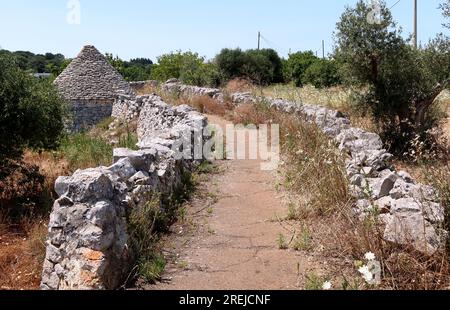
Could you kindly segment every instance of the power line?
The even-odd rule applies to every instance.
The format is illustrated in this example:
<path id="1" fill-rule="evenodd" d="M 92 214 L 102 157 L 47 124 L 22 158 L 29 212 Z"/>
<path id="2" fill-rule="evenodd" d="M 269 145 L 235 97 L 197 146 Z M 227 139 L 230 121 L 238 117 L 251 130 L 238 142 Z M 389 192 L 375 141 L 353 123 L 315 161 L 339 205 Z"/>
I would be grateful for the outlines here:
<path id="1" fill-rule="evenodd" d="M 266 38 L 264 35 L 260 34 L 261 39 L 270 47 L 276 50 L 278 50 L 284 53 L 285 53 L 289 54 L 287 50 L 282 47 L 274 42 Z"/>
<path id="2" fill-rule="evenodd" d="M 398 0 L 395 4 L 390 7 L 390 9 L 391 9 L 397 5 L 397 4 L 401 2 L 401 0 Z"/>

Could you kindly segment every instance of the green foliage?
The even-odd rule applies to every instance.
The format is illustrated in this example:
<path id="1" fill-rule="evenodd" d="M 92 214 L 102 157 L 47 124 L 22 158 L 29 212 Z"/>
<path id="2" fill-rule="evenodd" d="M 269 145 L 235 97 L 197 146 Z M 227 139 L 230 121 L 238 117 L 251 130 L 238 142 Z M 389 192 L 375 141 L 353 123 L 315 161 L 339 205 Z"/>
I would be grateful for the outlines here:
<path id="1" fill-rule="evenodd" d="M 278 247 L 280 250 L 284 250 L 288 249 L 289 246 L 286 240 L 286 238 L 283 234 L 279 234 L 277 238 L 277 243 Z"/>
<path id="2" fill-rule="evenodd" d="M 64 102 L 57 93 L 53 86 L 47 81 L 38 80 L 31 77 L 16 65 L 14 58 L 7 56 L 0 56 L 0 133 L 0 175 L 6 172 L 6 167 L 9 161 L 20 160 L 24 149 L 28 148 L 40 150 L 45 149 L 54 149 L 58 147 L 64 128 L 63 119 L 66 112 Z"/>
<path id="3" fill-rule="evenodd" d="M 214 64 L 205 62 L 204 58 L 199 56 L 197 53 L 177 51 L 158 57 L 158 64 L 153 67 L 152 78 L 157 80 L 164 81 L 173 78 L 179 79 L 184 83 L 189 85 L 204 86 L 217 86 L 220 82 L 219 72 Z"/>
<path id="4" fill-rule="evenodd" d="M 373 8 L 361 0 L 352 8 L 348 6 L 337 25 L 336 41 L 337 45 L 336 58 L 342 63 L 341 74 L 347 83 L 369 88 L 365 94 L 357 96 L 357 105 L 370 112 L 382 132 L 383 139 L 392 152 L 399 154 L 403 154 L 413 147 L 410 142 L 419 137 L 421 141 L 427 141 L 427 130 L 434 126 L 437 120 L 431 108 L 435 99 L 444 88 L 448 87 L 450 72 L 450 59 L 449 38 L 442 35 L 433 40 L 426 46 L 417 50 L 413 48 L 402 38 L 389 10 L 384 2 L 381 2 L 381 16 L 380 23 L 367 23 L 367 17 Z"/>
<path id="5" fill-rule="evenodd" d="M 128 230 L 132 249 L 136 259 L 137 274 L 141 276 L 148 282 L 153 283 L 159 279 L 165 267 L 165 260 L 163 259 L 155 248 L 155 242 L 157 241 L 157 237 L 156 233 L 159 226 L 166 222 L 164 211 L 161 207 L 160 196 L 149 196 L 146 203 L 141 206 L 137 206 L 132 208 L 128 216 Z"/>
<path id="6" fill-rule="evenodd" d="M 22 51 L 12 52 L 5 50 L 0 50 L 0 56 L 8 56 L 14 58 L 16 63 L 19 68 L 30 73 L 51 73 L 55 77 L 61 73 L 71 60 L 65 58 L 62 54 L 57 54 L 47 53 L 44 55 L 36 54 L 29 52 Z"/>
<path id="7" fill-rule="evenodd" d="M 338 66 L 336 61 L 324 59 L 321 59 L 314 62 L 307 68 L 302 77 L 302 84 L 311 84 L 317 88 L 321 88 L 335 86 L 341 83 L 340 78 L 338 71 Z"/>
<path id="8" fill-rule="evenodd" d="M 161 280 L 162 275 L 165 270 L 166 265 L 166 261 L 163 255 L 159 254 L 154 254 L 151 258 L 140 262 L 139 267 L 139 273 L 147 283 L 154 283 L 157 281 Z"/>
<path id="9" fill-rule="evenodd" d="M 125 148 L 133 150 L 137 150 L 139 149 L 137 145 L 138 141 L 138 135 L 128 130 L 125 136 L 123 137 L 119 137 L 119 142 L 117 147 L 120 148 Z"/>
<path id="10" fill-rule="evenodd" d="M 304 75 L 308 68 L 313 64 L 319 60 L 312 51 L 308 51 L 304 52 L 299 52 L 290 54 L 288 59 L 284 63 L 284 78 L 286 82 L 294 82 L 297 87 L 302 86 L 305 79 Z"/>
<path id="11" fill-rule="evenodd" d="M 182 175 L 181 185 L 170 195 L 150 194 L 146 197 L 141 197 L 140 200 L 144 202 L 128 210 L 127 218 L 130 240 L 136 262 L 135 270 L 136 272 L 133 277 L 140 276 L 146 281 L 150 283 L 160 280 L 167 263 L 157 247 L 157 242 L 161 233 L 167 232 L 170 226 L 178 216 L 184 216 L 185 209 L 179 209 L 182 205 L 190 196 L 193 191 L 192 175 L 187 172 Z"/>
<path id="12" fill-rule="evenodd" d="M 242 51 L 241 49 L 224 49 L 215 57 L 215 62 L 219 68 L 224 81 L 230 80 L 236 78 L 245 78 L 250 80 L 255 83 L 264 85 L 282 82 L 283 78 L 282 70 L 283 70 L 282 60 L 275 51 L 271 49 L 255 50 Z"/>
<path id="13" fill-rule="evenodd" d="M 323 290 L 323 285 L 325 281 L 325 279 L 314 273 L 310 273 L 306 275 L 305 291 L 306 290 Z"/>
<path id="14" fill-rule="evenodd" d="M 312 244 L 313 240 L 312 238 L 312 234 L 310 230 L 307 226 L 303 226 L 301 232 L 296 238 L 293 245 L 293 249 L 297 251 L 308 251 L 312 249 Z"/>
<path id="15" fill-rule="evenodd" d="M 112 164 L 113 152 L 113 147 L 106 141 L 98 137 L 92 137 L 86 133 L 76 133 L 78 134 L 69 135 L 64 138 L 58 151 L 59 155 L 68 161 L 70 170 L 82 169 L 90 167 L 103 166 L 108 166 Z"/>
<path id="16" fill-rule="evenodd" d="M 149 80 L 151 77 L 153 63 L 150 59 L 142 58 L 132 59 L 129 61 L 125 61 L 121 59 L 117 56 L 114 57 L 112 54 L 106 53 L 106 57 L 109 63 L 123 76 L 125 80 L 130 81 L 140 81 Z"/>

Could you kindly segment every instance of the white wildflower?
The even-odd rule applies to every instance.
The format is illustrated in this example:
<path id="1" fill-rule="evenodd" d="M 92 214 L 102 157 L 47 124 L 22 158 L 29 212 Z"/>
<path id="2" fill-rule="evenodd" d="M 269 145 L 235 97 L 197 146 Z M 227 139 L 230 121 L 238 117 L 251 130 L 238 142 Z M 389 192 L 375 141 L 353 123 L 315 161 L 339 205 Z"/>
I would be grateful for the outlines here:
<path id="1" fill-rule="evenodd" d="M 373 275 L 371 271 L 370 271 L 368 266 L 364 266 L 360 268 L 359 267 L 358 272 L 361 273 L 364 279 L 367 283 L 371 283 L 369 282 L 373 281 Z"/>
<path id="2" fill-rule="evenodd" d="M 332 283 L 329 281 L 325 281 L 327 282 L 324 282 L 322 287 L 323 289 L 324 290 L 328 290 L 332 289 Z"/>
<path id="3" fill-rule="evenodd" d="M 366 260 L 370 261 L 374 261 L 376 258 L 375 254 L 371 252 L 369 252 L 365 254 L 365 256 Z"/>
<path id="4" fill-rule="evenodd" d="M 373 274 L 369 271 L 368 273 L 364 274 L 363 275 L 364 280 L 369 284 L 372 284 L 373 280 Z"/>
<path id="5" fill-rule="evenodd" d="M 370 272 L 369 268 L 367 267 L 369 266 L 363 266 L 359 268 L 358 271 L 359 273 L 364 274 Z"/>

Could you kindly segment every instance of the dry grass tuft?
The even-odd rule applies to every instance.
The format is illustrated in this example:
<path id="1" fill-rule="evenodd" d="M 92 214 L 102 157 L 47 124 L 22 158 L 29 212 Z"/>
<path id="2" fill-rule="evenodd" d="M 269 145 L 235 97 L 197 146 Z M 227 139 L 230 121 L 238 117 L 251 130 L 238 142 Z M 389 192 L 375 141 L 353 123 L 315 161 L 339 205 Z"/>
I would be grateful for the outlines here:
<path id="1" fill-rule="evenodd" d="M 144 86 L 136 90 L 136 93 L 139 95 L 144 95 L 157 93 L 159 89 L 150 83 L 149 83 Z"/>
<path id="2" fill-rule="evenodd" d="M 225 116 L 228 110 L 228 107 L 224 104 L 219 103 L 215 100 L 208 96 L 202 96 L 198 97 L 194 97 L 187 100 L 188 104 L 193 107 L 198 111 L 205 114 L 211 114 L 221 116 Z"/>
<path id="3" fill-rule="evenodd" d="M 240 78 L 236 78 L 228 82 L 225 88 L 225 92 L 229 93 L 242 92 L 252 92 L 255 90 L 255 86 L 251 81 L 244 79 Z"/>
<path id="4" fill-rule="evenodd" d="M 42 267 L 45 255 L 45 242 L 47 234 L 46 220 L 29 219 L 23 223 L 21 227 L 11 226 L 4 228 L 4 232 L 0 236 L 0 289 L 12 290 L 23 289 L 28 289 L 32 290 L 39 289 Z M 3 222 L 0 227 L 4 227 L 8 225 Z"/>
<path id="5" fill-rule="evenodd" d="M 292 85 L 274 85 L 268 87 L 255 90 L 255 95 L 259 95 L 276 98 L 281 98 L 293 102 L 304 104 L 314 104 L 323 106 L 338 110 L 346 114 L 350 118 L 352 125 L 372 132 L 376 132 L 379 131 L 369 115 L 365 115 L 363 112 L 356 109 L 352 106 L 352 90 L 343 86 L 339 86 L 321 89 L 318 89 L 310 85 L 299 88 Z"/>

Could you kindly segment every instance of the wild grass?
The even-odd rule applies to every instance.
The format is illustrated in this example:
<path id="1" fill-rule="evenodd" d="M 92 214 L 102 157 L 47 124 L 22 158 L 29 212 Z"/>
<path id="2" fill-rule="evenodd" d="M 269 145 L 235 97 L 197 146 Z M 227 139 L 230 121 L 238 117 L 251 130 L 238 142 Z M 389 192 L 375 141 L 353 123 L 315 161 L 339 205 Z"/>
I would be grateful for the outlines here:
<path id="1" fill-rule="evenodd" d="M 204 114 L 211 114 L 220 116 L 224 116 L 227 112 L 227 107 L 223 104 L 218 103 L 217 101 L 208 96 L 199 96 L 201 97 L 196 97 L 190 98 L 187 100 L 189 105 L 193 107 L 198 111 Z"/>
<path id="2" fill-rule="evenodd" d="M 283 234 L 279 234 L 277 238 L 277 244 L 279 249 L 282 250 L 287 250 L 289 247 L 289 245 L 287 241 L 285 236 Z"/>
<path id="3" fill-rule="evenodd" d="M 306 225 L 301 228 L 301 231 L 294 239 L 292 248 L 297 251 L 308 251 L 312 249 L 313 245 L 313 239 L 312 234 L 310 229 L 309 229 Z"/>
<path id="4" fill-rule="evenodd" d="M 45 255 L 45 242 L 47 234 L 46 220 L 36 219 L 36 218 L 24 220 L 23 226 L 20 230 L 16 230 L 17 226 L 7 227 L 4 220 L 0 227 L 3 227 L 0 237 L 0 289 L 14 290 L 23 289 L 38 289 L 40 282 L 41 270 Z"/>
<path id="5" fill-rule="evenodd" d="M 144 278 L 146 282 L 153 283 L 160 279 L 162 272 L 164 271 L 165 263 L 159 252 L 155 247 L 158 236 L 157 231 L 160 226 L 165 224 L 168 219 L 161 205 L 161 200 L 159 196 L 148 196 L 147 200 L 143 205 L 132 208 L 128 216 L 128 225 L 129 237 L 131 241 L 131 246 L 136 259 L 136 266 L 135 264 L 133 279 L 137 276 Z"/>
<path id="6" fill-rule="evenodd" d="M 361 221 L 352 211 L 354 200 L 349 193 L 346 172 L 342 155 L 337 148 L 315 125 L 306 123 L 299 117 L 268 109 L 263 102 L 255 105 L 244 105 L 234 111 L 234 122 L 248 124 L 279 123 L 281 130 L 281 146 L 283 162 L 280 171 L 282 187 L 286 190 L 289 209 L 287 220 L 298 221 L 300 234 L 293 235 L 292 248 L 302 250 L 313 250 L 312 243 L 323 249 L 320 254 L 327 258 L 339 258 L 343 261 L 359 261 L 368 251 L 375 253 L 382 266 L 383 280 L 380 288 L 391 289 L 442 289 L 449 288 L 450 283 L 448 254 L 444 251 L 439 252 L 431 257 L 417 252 L 408 247 L 403 247 L 386 242 L 383 237 L 384 233 L 383 223 L 377 213 L 372 214 Z M 434 182 L 434 186 L 439 190 L 448 214 L 448 191 L 449 185 L 448 170 L 434 169 L 435 173 L 427 174 Z M 352 289 L 360 276 L 355 270 L 352 277 L 341 275 L 342 289 Z M 323 280 L 312 277 L 306 284 L 307 288 L 318 289 Z M 284 236 L 279 236 L 277 242 L 279 248 L 289 246 Z M 367 285 L 358 285 L 358 288 L 374 288 Z M 355 267 L 350 264 L 346 267 L 350 270 Z"/>
<path id="7" fill-rule="evenodd" d="M 129 279 L 132 281 L 128 285 L 135 283 L 137 281 L 143 281 L 149 284 L 153 284 L 161 280 L 167 261 L 162 253 L 160 241 L 163 234 L 167 233 L 171 225 L 177 220 L 185 221 L 187 209 L 182 205 L 190 199 L 192 194 L 196 191 L 198 175 L 209 173 L 214 170 L 209 163 L 205 162 L 199 166 L 199 170 L 193 174 L 187 171 L 182 174 L 182 179 L 179 187 L 170 195 L 153 193 L 141 198 L 142 203 L 128 210 L 127 219 L 129 236 L 136 263 L 132 270 Z"/>
<path id="8" fill-rule="evenodd" d="M 352 125 L 372 132 L 377 132 L 378 130 L 367 111 L 363 111 L 354 106 L 352 99 L 356 90 L 341 86 L 319 89 L 309 85 L 300 88 L 289 84 L 280 84 L 262 88 L 254 88 L 252 92 L 256 95 L 283 99 L 301 104 L 311 104 L 324 106 L 333 109 L 338 110 L 344 113 L 350 118 Z"/>
<path id="9" fill-rule="evenodd" d="M 60 157 L 66 159 L 69 165 L 69 169 L 73 171 L 77 169 L 83 169 L 91 167 L 104 166 L 110 166 L 112 162 L 113 149 L 112 145 L 103 139 L 98 137 L 92 137 L 86 133 L 77 133 L 64 138 L 59 149 L 58 153 Z"/>
<path id="10" fill-rule="evenodd" d="M 322 277 L 314 273 L 310 273 L 305 276 L 306 281 L 305 282 L 305 289 L 308 290 L 323 290 L 323 285 L 326 280 Z"/>
<path id="11" fill-rule="evenodd" d="M 138 138 L 137 134 L 129 131 L 124 135 L 119 137 L 119 141 L 116 147 L 121 148 L 127 148 L 133 150 L 137 150 L 139 149 L 137 145 L 138 143 Z"/>

